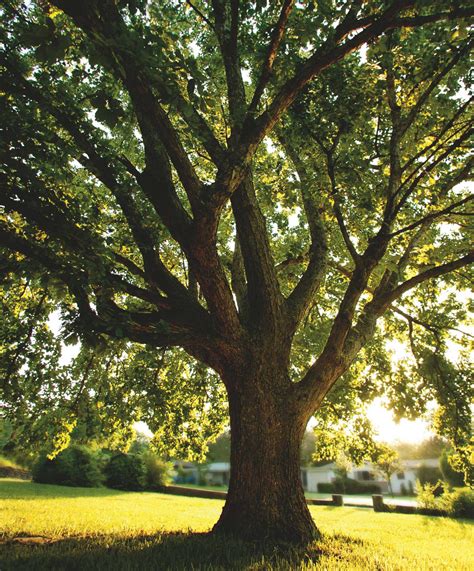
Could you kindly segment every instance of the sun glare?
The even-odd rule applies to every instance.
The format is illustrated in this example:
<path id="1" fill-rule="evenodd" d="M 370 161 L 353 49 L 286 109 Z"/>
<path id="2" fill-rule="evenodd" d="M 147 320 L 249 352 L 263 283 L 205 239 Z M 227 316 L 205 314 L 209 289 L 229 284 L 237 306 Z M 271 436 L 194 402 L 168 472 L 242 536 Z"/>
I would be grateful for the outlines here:
<path id="1" fill-rule="evenodd" d="M 367 408 L 367 414 L 377 433 L 377 440 L 383 441 L 388 443 L 403 442 L 415 444 L 423 441 L 435 435 L 430 429 L 428 423 L 422 419 L 417 419 L 413 421 L 406 419 L 402 419 L 398 422 L 394 421 L 393 413 L 385 408 L 381 399 L 375 399 L 373 403 Z"/>

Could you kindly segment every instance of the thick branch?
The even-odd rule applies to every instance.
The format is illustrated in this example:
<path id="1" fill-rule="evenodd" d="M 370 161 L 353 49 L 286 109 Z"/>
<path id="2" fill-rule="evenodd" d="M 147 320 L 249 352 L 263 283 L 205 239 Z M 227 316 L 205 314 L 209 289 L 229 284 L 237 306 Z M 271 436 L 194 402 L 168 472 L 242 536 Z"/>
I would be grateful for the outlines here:
<path id="1" fill-rule="evenodd" d="M 246 102 L 245 89 L 240 66 L 238 46 L 238 37 L 239 3 L 237 0 L 212 0 L 215 23 L 215 27 L 225 70 L 227 86 L 227 92 L 231 121 L 231 145 L 234 145 L 240 135 L 246 108 Z M 226 8 L 226 4 L 230 5 L 230 13 Z"/>
<path id="2" fill-rule="evenodd" d="M 328 248 L 326 230 L 319 210 L 315 200 L 315 189 L 303 161 L 296 150 L 292 145 L 289 137 L 281 136 L 280 141 L 294 165 L 300 180 L 301 193 L 304 211 L 309 227 L 311 238 L 311 245 L 309 251 L 309 263 L 300 280 L 286 301 L 293 329 L 297 326 L 309 310 L 310 306 L 324 279 Z"/>
<path id="3" fill-rule="evenodd" d="M 248 319 L 248 309 L 247 286 L 245 276 L 245 268 L 240 243 L 237 235 L 236 234 L 235 241 L 234 251 L 231 264 L 231 281 L 232 289 L 236 297 L 239 313 L 242 317 L 244 322 Z"/>
<path id="4" fill-rule="evenodd" d="M 262 327 L 269 328 L 276 327 L 275 320 L 280 321 L 283 301 L 276 274 L 275 266 L 266 229 L 265 220 L 258 204 L 252 179 L 249 175 L 232 197 L 231 202 L 236 223 L 237 233 L 247 277 L 247 287 L 250 319 L 258 328 Z"/>

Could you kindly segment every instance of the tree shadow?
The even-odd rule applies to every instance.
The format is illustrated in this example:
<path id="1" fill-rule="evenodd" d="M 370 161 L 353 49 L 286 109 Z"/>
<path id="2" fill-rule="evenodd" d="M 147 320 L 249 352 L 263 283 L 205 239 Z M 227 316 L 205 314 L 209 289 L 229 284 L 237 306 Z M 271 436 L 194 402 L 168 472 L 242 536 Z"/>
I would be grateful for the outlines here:
<path id="1" fill-rule="evenodd" d="M 306 564 L 316 564 L 322 555 L 328 555 L 326 549 L 321 550 L 319 541 L 308 547 L 300 548 L 283 544 L 278 545 L 261 542 L 245 542 L 204 533 L 162 533 L 154 535 L 145 535 L 128 538 L 109 536 L 100 536 L 64 539 L 47 544 L 37 541 L 30 544 L 24 542 L 20 544 L 13 540 L 2 546 L 3 555 L 1 567 L 2 571 L 37 570 L 65 571 L 102 570 L 126 571 L 133 570 L 251 570 L 295 570 Z M 346 548 L 350 550 L 355 549 L 360 542 L 347 538 L 343 538 Z"/>

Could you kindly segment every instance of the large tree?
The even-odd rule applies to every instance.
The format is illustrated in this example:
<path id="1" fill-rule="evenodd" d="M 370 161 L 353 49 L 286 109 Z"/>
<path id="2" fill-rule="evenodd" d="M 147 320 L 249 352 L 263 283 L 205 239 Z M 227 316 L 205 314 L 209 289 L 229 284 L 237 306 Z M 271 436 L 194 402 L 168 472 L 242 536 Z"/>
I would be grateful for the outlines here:
<path id="1" fill-rule="evenodd" d="M 227 392 L 231 429 L 231 479 L 227 501 L 214 530 L 250 538 L 271 537 L 305 543 L 318 533 L 304 500 L 299 468 L 299 447 L 308 419 L 326 403 L 331 389 L 344 401 L 358 388 L 361 394 L 401 393 L 405 409 L 420 399 L 438 398 L 445 416 L 466 406 L 466 376 L 443 374 L 446 335 L 462 317 L 462 303 L 454 294 L 469 286 L 468 266 L 474 259 L 466 232 L 470 214 L 468 141 L 472 130 L 469 122 L 468 57 L 471 42 L 465 20 L 474 14 L 467 2 L 396 0 L 344 1 L 134 0 L 41 1 L 25 3 L 9 0 L 2 6 L 2 155 L 0 237 L 4 274 L 22 276 L 68 309 L 68 326 L 87 340 L 114 337 L 127 346 L 139 343 L 159 360 L 159 348 L 179 348 L 218 374 Z M 404 329 L 414 348 L 412 380 L 391 370 L 382 354 L 383 341 Z M 140 394 L 140 382 L 129 375 L 126 382 Z M 376 371 L 380 370 L 384 382 L 377 386 Z"/>

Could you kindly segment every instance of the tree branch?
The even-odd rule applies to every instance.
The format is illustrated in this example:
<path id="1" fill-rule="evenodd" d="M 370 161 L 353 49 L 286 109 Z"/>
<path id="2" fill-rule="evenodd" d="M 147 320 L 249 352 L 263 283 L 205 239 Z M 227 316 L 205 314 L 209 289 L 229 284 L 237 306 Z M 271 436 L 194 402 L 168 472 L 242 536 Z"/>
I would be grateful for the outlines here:
<path id="1" fill-rule="evenodd" d="M 470 202 L 474 200 L 474 196 L 469 196 L 459 201 L 458 201 L 443 209 L 429 214 L 413 223 L 390 234 L 390 238 L 392 238 L 412 230 L 426 223 L 446 215 L 453 212 L 452 211 L 456 208 L 462 205 Z M 455 212 L 452 214 L 456 214 Z"/>
<path id="2" fill-rule="evenodd" d="M 379 308 L 377 312 L 379 312 L 402 295 L 411 289 L 427 280 L 437 278 L 452 271 L 466 266 L 474 262 L 474 250 L 463 257 L 430 269 L 423 272 L 404 282 L 388 293 L 380 297 L 380 299 L 374 299 L 373 302 Z"/>
<path id="3" fill-rule="evenodd" d="M 196 12 L 201 19 L 213 30 L 215 30 L 214 26 L 210 20 L 190 1 L 192 0 L 186 0 L 186 4 L 190 6 L 192 10 Z"/>
<path id="4" fill-rule="evenodd" d="M 255 89 L 253 97 L 248 109 L 247 114 L 252 115 L 256 112 L 265 88 L 269 81 L 271 76 L 274 62 L 276 58 L 279 47 L 284 35 L 288 19 L 294 5 L 294 0 L 284 0 L 281 9 L 279 18 L 273 30 L 270 43 L 268 47 L 266 56 L 261 68 L 260 76 Z"/>
<path id="5" fill-rule="evenodd" d="M 280 136 L 279 140 L 293 164 L 300 180 L 300 187 L 303 207 L 310 231 L 311 245 L 308 254 L 309 263 L 298 283 L 287 299 L 287 306 L 294 330 L 307 313 L 315 296 L 323 282 L 326 268 L 328 248 L 326 230 L 319 210 L 312 195 L 312 183 L 304 163 L 288 137 Z"/>
<path id="6" fill-rule="evenodd" d="M 236 224 L 237 235 L 241 250 L 247 278 L 247 296 L 251 321 L 259 328 L 265 324 L 269 334 L 273 327 L 278 328 L 275 322 L 280 320 L 283 303 L 283 299 L 276 275 L 275 266 L 266 228 L 265 220 L 258 204 L 252 179 L 250 174 L 232 196 L 231 201 Z"/>
<path id="7" fill-rule="evenodd" d="M 456 65 L 460 60 L 462 56 L 469 53 L 473 43 L 473 41 L 469 41 L 462 48 L 458 50 L 450 60 L 433 78 L 428 86 L 421 95 L 414 106 L 410 110 L 407 116 L 403 119 L 402 123 L 401 136 L 408 130 L 427 101 L 432 93 L 442 80 Z"/>
<path id="8" fill-rule="evenodd" d="M 137 59 L 130 54 L 130 44 L 140 49 L 137 39 L 130 33 L 121 16 L 113 0 L 104 0 L 97 5 L 97 9 L 87 9 L 70 0 L 58 0 L 54 3 L 72 18 L 77 26 L 86 33 L 97 48 L 108 55 L 108 64 L 111 71 L 124 85 L 130 95 L 144 141 L 148 167 L 162 184 L 162 199 L 166 198 L 175 215 L 184 221 L 185 212 L 174 189 L 166 164 L 165 149 L 179 176 L 194 211 L 199 211 L 202 185 L 182 144 L 174 127 L 152 91 L 151 87 L 146 78 L 137 65 Z"/>

